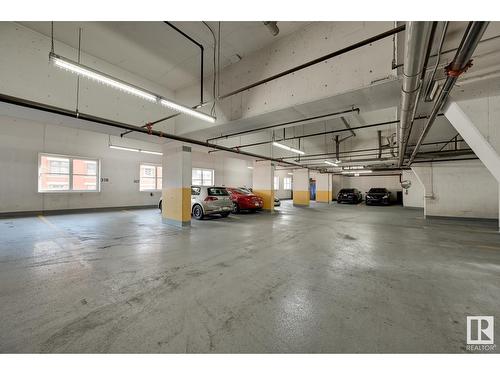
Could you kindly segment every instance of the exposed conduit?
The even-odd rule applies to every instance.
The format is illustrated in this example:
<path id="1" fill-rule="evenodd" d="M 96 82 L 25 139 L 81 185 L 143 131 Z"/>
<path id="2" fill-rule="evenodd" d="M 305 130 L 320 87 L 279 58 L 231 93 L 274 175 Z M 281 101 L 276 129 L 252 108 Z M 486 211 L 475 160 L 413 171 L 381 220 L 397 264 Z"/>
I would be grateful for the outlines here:
<path id="1" fill-rule="evenodd" d="M 408 164 L 409 166 L 413 162 L 423 141 L 434 122 L 437 115 L 447 100 L 459 76 L 469 68 L 472 64 L 471 57 L 486 29 L 489 23 L 487 22 L 472 22 L 467 29 L 454 58 L 450 64 L 445 69 L 447 74 L 447 78 L 431 112 L 422 132 L 410 157 Z"/>
<path id="2" fill-rule="evenodd" d="M 219 100 L 225 99 L 229 97 L 250 89 L 264 84 L 303 69 L 327 60 L 344 54 L 377 41 L 401 32 L 405 30 L 405 25 L 401 25 L 401 26 L 394 28 L 361 41 L 328 54 L 305 63 L 264 79 L 238 89 L 218 97 Z"/>
<path id="3" fill-rule="evenodd" d="M 417 103 L 422 83 L 421 79 L 425 61 L 427 47 L 429 43 L 430 33 L 432 26 L 432 22 L 417 22 L 413 21 L 408 23 L 406 34 L 404 57 L 403 80 L 401 94 L 401 119 L 398 130 L 398 168 L 402 165 L 410 127 L 413 120 L 414 111 Z"/>
<path id="4" fill-rule="evenodd" d="M 236 150 L 226 147 L 197 140 L 166 133 L 156 130 L 143 128 L 139 126 L 132 125 L 117 121 L 103 118 L 84 113 L 44 104 L 3 94 L 0 94 L 0 102 L 11 104 L 55 114 L 96 123 L 121 129 L 155 136 L 185 143 L 219 150 L 251 157 L 257 159 L 261 159 L 302 168 L 299 164 L 265 156 L 248 152 Z"/>

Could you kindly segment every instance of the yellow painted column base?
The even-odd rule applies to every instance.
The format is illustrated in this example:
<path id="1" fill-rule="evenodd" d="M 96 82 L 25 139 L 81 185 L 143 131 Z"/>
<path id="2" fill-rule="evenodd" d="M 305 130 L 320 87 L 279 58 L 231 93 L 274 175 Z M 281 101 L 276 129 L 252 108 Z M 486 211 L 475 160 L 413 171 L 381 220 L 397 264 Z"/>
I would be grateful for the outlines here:
<path id="1" fill-rule="evenodd" d="M 187 188 L 169 188 L 164 191 L 162 198 L 162 218 L 165 223 L 182 227 L 191 225 L 191 187 Z"/>
<path id="2" fill-rule="evenodd" d="M 273 211 L 274 209 L 274 191 L 272 190 L 254 190 L 253 193 L 263 199 L 263 209 L 267 211 Z"/>
<path id="3" fill-rule="evenodd" d="M 309 206 L 310 202 L 310 192 L 308 191 L 298 191 L 294 190 L 293 193 L 293 202 L 294 206 Z"/>
<path id="4" fill-rule="evenodd" d="M 332 201 L 332 193 L 329 191 L 317 191 L 316 194 L 316 202 L 320 202 L 329 203 Z"/>

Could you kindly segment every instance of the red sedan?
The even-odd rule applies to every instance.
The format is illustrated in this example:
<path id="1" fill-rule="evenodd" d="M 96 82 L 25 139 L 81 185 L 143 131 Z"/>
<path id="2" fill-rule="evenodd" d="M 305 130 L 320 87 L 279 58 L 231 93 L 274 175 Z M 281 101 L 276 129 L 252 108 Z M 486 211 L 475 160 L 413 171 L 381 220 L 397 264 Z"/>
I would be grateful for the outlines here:
<path id="1" fill-rule="evenodd" d="M 255 211 L 263 209 L 263 202 L 262 198 L 248 191 L 236 188 L 227 188 L 226 190 L 230 193 L 230 197 L 233 203 L 233 212 L 237 213 L 243 210 Z"/>

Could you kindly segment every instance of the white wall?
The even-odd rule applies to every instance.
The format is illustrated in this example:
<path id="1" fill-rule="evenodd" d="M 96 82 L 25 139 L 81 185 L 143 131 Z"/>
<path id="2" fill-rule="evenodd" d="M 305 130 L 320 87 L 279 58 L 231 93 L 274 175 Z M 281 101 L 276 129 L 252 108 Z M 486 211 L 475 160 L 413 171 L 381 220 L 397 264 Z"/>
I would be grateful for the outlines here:
<path id="1" fill-rule="evenodd" d="M 108 144 L 108 135 L 66 127 L 46 124 L 10 117 L 0 116 L 0 168 L 1 172 L 0 185 L 0 212 L 38 211 L 98 207 L 157 205 L 160 193 L 139 192 L 139 184 L 133 181 L 139 179 L 139 162 L 161 163 L 161 156 L 109 149 Z M 101 183 L 101 193 L 38 193 L 38 152 L 97 158 L 101 159 L 101 177 L 109 178 L 109 182 Z M 127 145 L 150 150 L 158 150 L 159 145 L 129 140 Z"/>
<path id="2" fill-rule="evenodd" d="M 247 167 L 254 165 L 251 161 L 223 156 L 219 153 L 214 153 L 202 152 L 193 150 L 192 155 L 192 164 L 193 168 L 203 168 L 214 169 L 215 177 L 215 185 L 230 187 L 252 187 L 252 170 Z"/>
<path id="3" fill-rule="evenodd" d="M 498 183 L 479 160 L 436 163 L 430 165 L 412 166 L 419 179 L 425 183 L 425 216 L 437 216 L 494 219 L 498 219 Z"/>
<path id="4" fill-rule="evenodd" d="M 275 170 L 274 175 L 279 177 L 280 181 L 279 188 L 280 189 L 275 191 L 275 196 L 280 199 L 291 199 L 292 197 L 292 190 L 284 190 L 284 178 L 287 177 L 291 177 L 292 179 L 292 187 L 293 185 L 293 175 L 289 175 L 288 173 L 293 173 L 293 171 L 291 170 Z"/>
<path id="5" fill-rule="evenodd" d="M 134 181 L 139 179 L 139 166 L 141 162 L 162 164 L 161 156 L 110 149 L 108 135 L 100 133 L 0 115 L 0 212 L 15 212 L 132 206 L 156 205 L 162 192 L 140 192 L 138 183 Z M 38 156 L 40 152 L 96 158 L 101 159 L 101 177 L 108 178 L 109 182 L 101 182 L 101 191 L 97 193 L 38 193 Z M 207 153 L 193 151 L 193 167 L 203 167 L 215 169 L 215 183 L 219 185 L 232 186 L 252 186 L 252 171 L 246 167 L 252 163 L 241 159 L 229 158 L 225 156 L 212 156 Z M 161 151 L 161 145 L 124 138 L 112 137 L 112 144 L 138 148 L 154 151 Z"/>
<path id="6" fill-rule="evenodd" d="M 377 187 L 382 188 L 384 187 L 391 191 L 394 199 L 396 196 L 396 192 L 402 190 L 399 180 L 399 175 L 392 176 L 364 176 L 352 177 L 342 176 L 342 188 L 356 188 L 362 192 L 364 198 L 366 192 L 371 188 Z"/>
<path id="7" fill-rule="evenodd" d="M 407 180 L 411 182 L 411 187 L 408 189 L 403 189 L 403 204 L 405 207 L 424 208 L 424 187 L 418 179 L 413 171 L 409 170 L 402 170 L 402 181 Z"/>

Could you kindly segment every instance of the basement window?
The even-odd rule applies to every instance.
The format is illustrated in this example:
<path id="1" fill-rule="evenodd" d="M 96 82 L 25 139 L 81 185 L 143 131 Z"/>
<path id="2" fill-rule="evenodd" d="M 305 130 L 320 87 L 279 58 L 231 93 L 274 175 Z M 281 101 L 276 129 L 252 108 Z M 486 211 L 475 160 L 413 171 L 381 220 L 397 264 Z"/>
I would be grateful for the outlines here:
<path id="1" fill-rule="evenodd" d="M 209 169 L 193 168 L 192 171 L 192 185 L 199 186 L 213 186 L 214 184 L 214 171 L 213 169 Z"/>
<path id="2" fill-rule="evenodd" d="M 96 192 L 100 191 L 99 177 L 100 163 L 99 159 L 94 159 L 50 154 L 39 154 L 38 167 L 38 192 L 42 193 L 55 192 Z"/>
<path id="3" fill-rule="evenodd" d="M 284 191 L 285 190 L 292 190 L 292 178 L 290 177 L 284 177 L 283 184 Z"/>
<path id="4" fill-rule="evenodd" d="M 140 191 L 158 191 L 162 189 L 162 165 L 141 163 L 140 166 L 140 182 L 139 187 Z"/>
<path id="5" fill-rule="evenodd" d="M 275 191 L 279 190 L 279 176 L 274 176 L 274 189 Z"/>

